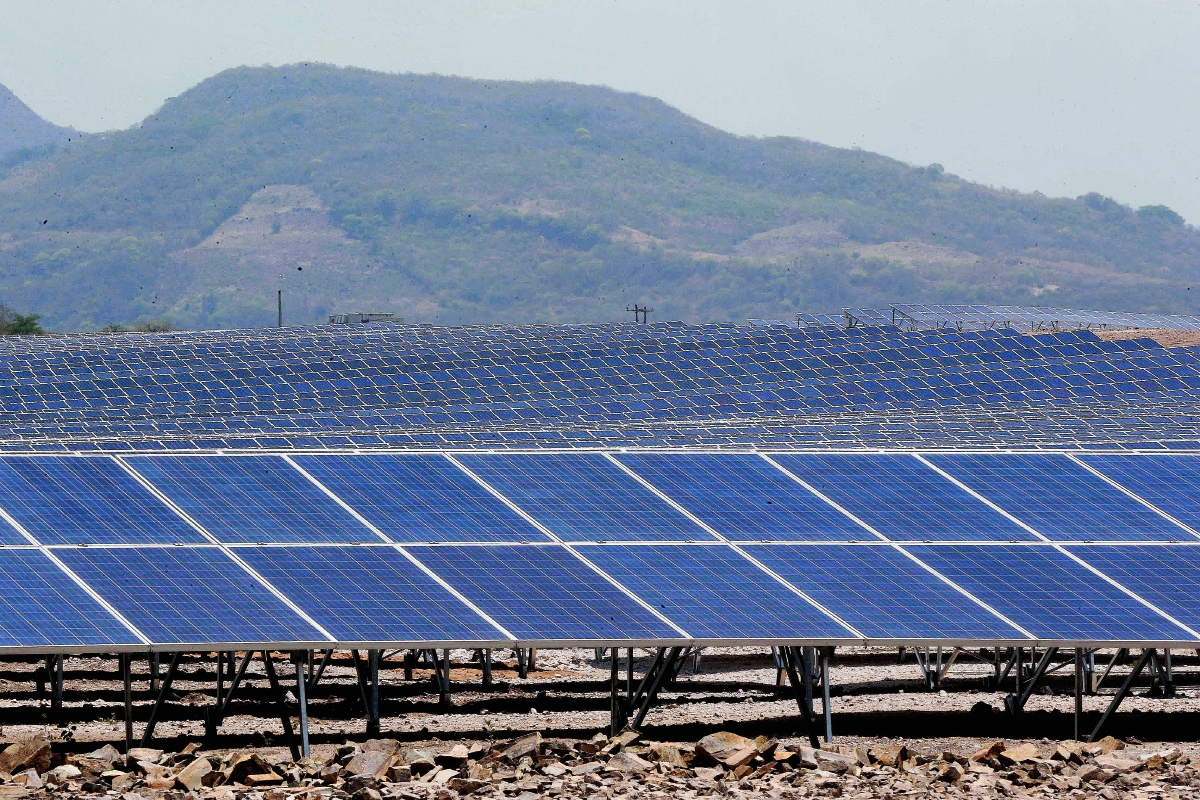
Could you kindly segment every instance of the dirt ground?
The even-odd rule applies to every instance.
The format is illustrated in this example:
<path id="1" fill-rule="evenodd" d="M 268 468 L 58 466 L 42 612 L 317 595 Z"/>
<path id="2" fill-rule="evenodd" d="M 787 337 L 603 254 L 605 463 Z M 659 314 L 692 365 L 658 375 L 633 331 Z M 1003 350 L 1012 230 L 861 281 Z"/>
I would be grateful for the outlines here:
<path id="1" fill-rule="evenodd" d="M 381 737 L 434 752 L 459 742 L 488 747 L 532 733 L 582 742 L 609 728 L 609 661 L 590 650 L 538 651 L 534 670 L 520 679 L 512 652 L 496 651 L 491 689 L 482 688 L 480 668 L 469 651 L 453 651 L 450 702 L 440 704 L 430 669 L 418 666 L 406 681 L 400 654 L 388 654 L 380 671 L 380 733 L 366 735 L 363 702 L 348 653 L 338 653 L 309 695 L 310 734 L 315 758 L 332 762 L 343 744 Z M 1013 690 L 1011 677 L 1000 692 L 985 686 L 994 669 L 991 654 L 962 654 L 937 691 L 928 690 L 911 653 L 899 664 L 896 650 L 838 649 L 831 668 L 831 710 L 835 749 L 859 746 L 866 750 L 902 744 L 913 754 L 935 760 L 945 752 L 967 756 L 1000 738 L 1010 746 L 1027 741 L 1049 754 L 1057 741 L 1074 738 L 1073 664 L 1063 660 L 1018 715 L 1004 711 L 1004 698 Z M 798 749 L 809 744 L 790 686 L 780 686 L 769 648 L 704 649 L 697 665 L 688 660 L 674 685 L 663 691 L 640 730 L 646 741 L 677 743 L 685 749 L 717 731 L 779 740 L 783 748 Z M 32 661 L 0 661 L 0 739 L 6 743 L 43 735 L 58 752 L 85 754 L 108 742 L 124 753 L 124 696 L 116 657 L 67 658 L 61 711 L 54 710 L 48 691 L 38 694 L 38 664 Z M 191 747 L 226 753 L 250 746 L 270 761 L 288 755 L 276 696 L 271 692 L 260 661 L 253 662 L 215 737 L 205 738 L 204 717 L 214 706 L 215 675 L 213 658 L 185 657 L 155 731 L 152 746 L 173 752 Z M 1103 731 L 1148 752 L 1175 749 L 1187 760 L 1200 757 L 1196 711 L 1200 711 L 1200 657 L 1177 652 L 1173 660 L 1174 697 L 1149 697 L 1144 686 L 1127 699 Z M 1084 739 L 1129 670 L 1130 661 L 1116 665 L 1098 694 L 1084 696 Z M 153 705 L 146 659 L 134 662 L 135 736 L 140 736 Z M 283 653 L 274 659 L 295 725 L 295 671 Z M 633 665 L 637 680 L 649 666 L 652 652 L 638 649 Z M 1114 654 L 1102 651 L 1095 658 L 1101 670 Z M 622 650 L 620 668 L 624 688 L 626 655 Z M 818 689 L 814 710 L 822 711 Z"/>

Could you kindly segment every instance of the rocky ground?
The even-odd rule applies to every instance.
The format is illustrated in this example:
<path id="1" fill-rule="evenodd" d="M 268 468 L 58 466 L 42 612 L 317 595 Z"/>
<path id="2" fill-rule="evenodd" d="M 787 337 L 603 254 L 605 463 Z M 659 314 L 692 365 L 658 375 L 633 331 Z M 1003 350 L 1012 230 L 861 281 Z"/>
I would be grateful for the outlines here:
<path id="1" fill-rule="evenodd" d="M 417 667 L 408 681 L 395 663 L 381 673 L 382 734 L 366 738 L 349 659 L 335 658 L 311 699 L 313 754 L 295 761 L 283 743 L 277 696 L 268 695 L 262 670 L 247 669 L 251 684 L 214 736 L 205 737 L 202 718 L 213 701 L 213 662 L 196 657 L 183 667 L 151 747 L 124 753 L 123 694 L 114 680 L 112 659 L 68 659 L 61 711 L 54 715 L 37 689 L 36 663 L 0 663 L 0 741 L 11 743 L 0 755 L 0 800 L 50 797 L 119 797 L 123 800 L 271 800 L 354 797 L 358 800 L 476 797 L 532 800 L 543 797 L 920 797 L 961 793 L 996 796 L 1139 798 L 1200 796 L 1200 777 L 1191 766 L 1200 750 L 1192 741 L 1199 702 L 1190 689 L 1200 660 L 1175 657 L 1175 697 L 1133 696 L 1110 726 L 1113 736 L 1092 744 L 1028 736 L 1059 736 L 1071 727 L 1070 675 L 1064 669 L 1015 717 L 1001 711 L 1005 691 L 991 691 L 982 680 L 992 670 L 985 653 L 956 666 L 937 692 L 925 691 L 914 663 L 896 664 L 896 652 L 839 651 L 832 680 L 835 742 L 810 748 L 788 687 L 776 687 L 774 665 L 765 649 L 707 651 L 697 670 L 690 665 L 647 718 L 641 732 L 608 737 L 608 662 L 585 650 L 539 653 L 535 671 L 520 679 L 511 661 L 498 660 L 491 689 L 479 687 L 480 672 L 466 651 L 456 653 L 450 703 L 439 704 L 427 671 Z M 141 733 L 152 699 L 143 662 L 139 667 L 135 731 Z M 1085 699 L 1091 722 L 1109 699 L 1102 691 Z M 285 686 L 295 677 L 281 653 L 276 667 Z M 635 676 L 648 665 L 648 652 L 637 652 Z M 1119 682 L 1124 665 L 1116 667 L 1109 683 Z M 1182 739 L 1186 741 L 1143 743 L 1142 739 Z"/>

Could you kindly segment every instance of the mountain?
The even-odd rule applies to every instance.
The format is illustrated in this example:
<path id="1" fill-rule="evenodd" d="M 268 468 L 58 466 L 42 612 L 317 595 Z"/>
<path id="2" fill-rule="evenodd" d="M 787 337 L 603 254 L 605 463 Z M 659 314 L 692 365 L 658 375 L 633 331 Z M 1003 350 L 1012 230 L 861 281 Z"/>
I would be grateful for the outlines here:
<path id="1" fill-rule="evenodd" d="M 800 139 L 739 137 L 705 125 L 658 100 L 599 87 L 550 82 L 507 82 L 379 73 L 318 65 L 230 69 L 171 99 L 134 129 L 76 139 L 49 153 L 0 169 L 0 302 L 42 315 L 50 327 L 84 329 L 160 316 L 194 327 L 274 324 L 276 289 L 283 289 L 285 322 L 313 322 L 334 311 L 391 311 L 411 321 L 458 323 L 614 320 L 626 317 L 626 304 L 649 304 L 655 319 L 730 320 L 904 302 L 986 302 L 1200 313 L 1200 233 L 1163 205 L 1133 209 L 1096 193 L 1066 200 L 985 187 L 954 177 L 937 164 L 919 167 L 868 152 L 836 148 Z"/>
<path id="2" fill-rule="evenodd" d="M 74 129 L 57 126 L 42 119 L 4 86 L 0 84 L 0 168 L 10 168 L 20 162 L 36 156 L 47 154 L 58 145 L 79 134 Z"/>

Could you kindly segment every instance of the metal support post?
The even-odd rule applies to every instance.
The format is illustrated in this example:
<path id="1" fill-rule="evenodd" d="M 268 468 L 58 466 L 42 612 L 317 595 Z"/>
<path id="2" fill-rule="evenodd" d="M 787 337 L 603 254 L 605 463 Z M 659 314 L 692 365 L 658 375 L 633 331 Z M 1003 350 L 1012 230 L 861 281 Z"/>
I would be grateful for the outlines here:
<path id="1" fill-rule="evenodd" d="M 53 690 L 51 702 L 53 714 L 57 715 L 61 713 L 63 696 L 63 679 L 65 655 L 59 654 L 55 658 L 52 686 Z"/>
<path id="2" fill-rule="evenodd" d="M 315 688 L 321 679 L 326 668 L 331 662 L 334 650 L 332 648 L 325 650 L 319 666 L 313 672 L 312 665 L 314 659 L 310 659 L 309 665 L 310 667 L 310 675 L 307 684 L 307 689 L 310 691 Z"/>
<path id="3" fill-rule="evenodd" d="M 528 652 L 526 648 L 516 648 L 515 651 L 518 663 L 518 677 L 525 680 L 528 676 L 529 666 L 527 655 Z"/>
<path id="4" fill-rule="evenodd" d="M 404 666 L 404 679 L 407 681 L 413 681 L 413 671 L 416 660 L 416 656 L 415 652 L 411 650 L 405 653 L 403 662 Z"/>
<path id="5" fill-rule="evenodd" d="M 286 693 L 279 681 L 269 651 L 263 650 L 261 654 L 267 678 L 276 695 L 279 707 L 281 723 L 286 737 L 287 737 L 293 760 L 298 760 L 301 756 L 297 743 L 296 736 L 291 724 L 290 715 L 286 700 Z"/>
<path id="6" fill-rule="evenodd" d="M 482 652 L 481 667 L 482 665 L 482 680 L 483 688 L 489 689 L 493 686 L 492 665 L 492 652 L 491 648 L 485 648 Z"/>
<path id="7" fill-rule="evenodd" d="M 131 658 L 129 654 L 125 653 L 120 655 L 120 663 L 124 687 L 124 711 L 126 756 L 133 746 L 133 726 L 132 693 Z"/>
<path id="8" fill-rule="evenodd" d="M 439 703 L 444 705 L 449 704 L 450 698 L 450 649 L 444 649 L 441 664 L 441 671 L 435 671 L 439 681 Z M 436 651 L 434 651 L 435 663 L 436 665 Z"/>
<path id="9" fill-rule="evenodd" d="M 1022 672 L 1023 668 L 1022 663 L 1022 648 L 1018 646 L 1015 650 L 1015 665 L 1014 690 L 1014 694 L 1020 695 L 1022 690 Z"/>
<path id="10" fill-rule="evenodd" d="M 796 698 L 804 728 L 808 735 L 810 743 L 813 748 L 819 748 L 815 725 L 815 717 L 811 703 L 811 683 L 807 678 L 809 670 L 801 648 L 793 647 L 784 648 L 784 664 L 790 681 L 794 689 Z M 797 671 L 797 661 L 801 666 L 801 671 L 806 678 L 801 678 Z"/>
<path id="11" fill-rule="evenodd" d="M 305 662 L 311 666 L 312 660 L 308 658 L 309 654 L 305 651 L 299 651 L 292 654 L 292 658 L 296 672 L 297 694 L 299 705 L 299 720 L 301 747 L 301 755 L 306 758 L 310 756 L 308 717 L 306 691 L 307 682 L 304 671 Z"/>
<path id="12" fill-rule="evenodd" d="M 1162 661 L 1164 682 L 1163 689 L 1164 697 L 1172 697 L 1176 694 L 1173 679 L 1172 658 L 1170 649 L 1164 649 Z"/>
<path id="13" fill-rule="evenodd" d="M 1055 647 L 1048 647 L 1026 684 L 1024 690 L 1019 694 L 1010 694 L 1005 699 L 1005 707 L 1012 713 L 1019 713 L 1023 711 L 1024 706 L 1039 682 L 1044 676 L 1051 661 L 1057 653 L 1059 648 Z"/>
<path id="14" fill-rule="evenodd" d="M 1148 663 L 1154 651 L 1153 649 L 1145 649 L 1124 682 L 1103 714 L 1087 741 L 1094 742 L 1110 716 L 1114 713 L 1131 689 L 1133 684 Z"/>
<path id="15" fill-rule="evenodd" d="M 674 663 L 680 657 L 683 647 L 672 647 L 664 659 L 663 654 L 663 648 L 659 649 L 659 657 L 656 662 L 659 667 L 640 707 L 630 726 L 633 730 L 637 730 L 641 725 L 658 695 L 666 677 L 674 667 Z M 647 673 L 647 680 L 651 676 Z"/>
<path id="16" fill-rule="evenodd" d="M 1074 716 L 1074 733 L 1073 738 L 1078 742 L 1082 734 L 1083 697 L 1085 681 L 1084 658 L 1082 648 L 1075 648 L 1075 693 Z"/>
<path id="17" fill-rule="evenodd" d="M 620 731 L 624 724 L 624 715 L 621 701 L 619 683 L 619 649 L 613 646 L 610 651 L 610 737 L 615 737 Z"/>
<path id="18" fill-rule="evenodd" d="M 372 650 L 368 652 L 371 695 L 371 715 L 368 724 L 368 733 L 378 734 L 380 730 L 380 717 L 378 672 L 380 656 L 380 650 Z M 436 657 L 434 653 L 435 663 L 436 669 Z"/>
<path id="19" fill-rule="evenodd" d="M 182 653 L 176 652 L 173 656 L 166 675 L 162 682 L 161 688 L 156 699 L 140 744 L 141 747 L 146 747 L 150 741 L 162 707 L 177 672 Z"/>
<path id="20" fill-rule="evenodd" d="M 627 700 L 631 702 L 633 697 L 634 673 L 633 662 L 634 664 L 634 648 L 627 648 L 626 671 L 626 688 Z"/>
<path id="21" fill-rule="evenodd" d="M 821 662 L 823 693 L 823 709 L 825 728 L 825 743 L 833 742 L 830 676 L 830 668 L 829 664 L 834 648 L 821 648 Z M 940 647 L 939 649 L 939 661 L 940 659 Z"/>
<path id="22" fill-rule="evenodd" d="M 206 734 L 210 736 L 215 735 L 217 727 L 221 724 L 227 711 L 233 695 L 236 689 L 240 684 L 247 668 L 254 655 L 253 651 L 247 652 L 238 667 L 223 698 L 219 698 L 215 708 L 210 714 L 206 722 Z M 236 657 L 236 653 L 230 651 L 228 655 L 231 662 Z"/>
<path id="23" fill-rule="evenodd" d="M 150 691 L 153 695 L 158 689 L 158 681 L 160 673 L 160 658 L 159 653 L 154 652 L 149 655 L 149 673 Z"/>

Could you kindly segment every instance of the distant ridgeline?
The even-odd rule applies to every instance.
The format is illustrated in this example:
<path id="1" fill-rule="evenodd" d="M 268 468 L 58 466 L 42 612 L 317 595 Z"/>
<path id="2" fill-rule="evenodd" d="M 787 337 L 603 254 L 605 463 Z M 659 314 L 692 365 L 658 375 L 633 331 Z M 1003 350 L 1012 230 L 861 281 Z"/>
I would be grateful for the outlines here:
<path id="1" fill-rule="evenodd" d="M 980 186 L 950 175 L 938 165 L 915 167 L 878 155 L 793 138 L 742 138 L 705 125 L 654 99 L 598 87 L 548 82 L 498 82 L 305 65 L 228 70 L 197 85 L 130 130 L 83 138 L 37 131 L 32 113 L 14 98 L 5 102 L 0 164 L 0 296 L 19 309 L 37 309 L 52 330 L 95 329 L 163 319 L 185 328 L 273 325 L 280 290 L 288 323 L 314 323 L 349 308 L 385 308 L 410 321 L 444 324 L 613 321 L 635 302 L 654 308 L 658 319 L 717 320 L 793 317 L 797 311 L 882 307 L 898 296 L 915 303 L 1041 304 L 1190 314 L 1199 311 L 1190 287 L 1200 274 L 1200 233 L 1162 205 L 1135 210 L 1097 194 L 1061 200 Z"/>

